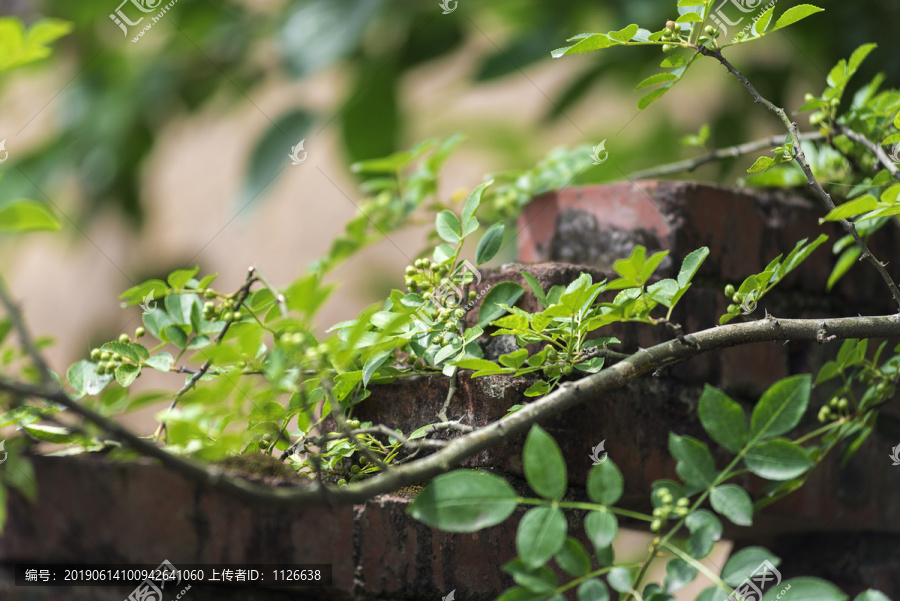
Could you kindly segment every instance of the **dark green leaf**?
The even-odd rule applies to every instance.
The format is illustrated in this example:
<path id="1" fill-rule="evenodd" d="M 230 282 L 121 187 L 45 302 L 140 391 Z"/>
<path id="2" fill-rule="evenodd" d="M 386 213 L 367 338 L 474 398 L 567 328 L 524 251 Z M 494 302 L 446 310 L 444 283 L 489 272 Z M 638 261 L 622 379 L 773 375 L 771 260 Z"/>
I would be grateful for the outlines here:
<path id="1" fill-rule="evenodd" d="M 677 591 L 694 580 L 697 575 L 697 568 L 680 558 L 674 558 L 669 561 L 666 566 L 665 590 L 670 593 Z"/>
<path id="2" fill-rule="evenodd" d="M 727 484 L 713 488 L 710 497 L 711 506 L 720 514 L 739 526 L 752 526 L 753 506 L 750 496 L 739 486 L 732 484 Z"/>
<path id="3" fill-rule="evenodd" d="M 457 244 L 462 238 L 462 228 L 458 218 L 452 211 L 444 210 L 439 213 L 436 218 L 436 229 L 439 236 L 448 243 Z"/>
<path id="4" fill-rule="evenodd" d="M 502 478 L 488 473 L 471 470 L 458 470 L 437 477 L 415 498 L 408 511 L 414 518 L 432 527 L 453 532 L 474 532 L 500 523 L 512 514 L 517 505 L 517 496 L 513 488 Z"/>
<path id="5" fill-rule="evenodd" d="M 536 568 L 543 565 L 561 549 L 565 542 L 567 529 L 567 523 L 564 515 L 559 507 L 541 506 L 529 510 L 523 517 L 518 526 L 516 538 L 516 546 L 519 556 L 526 565 L 532 568 Z"/>
<path id="6" fill-rule="evenodd" d="M 626 593 L 630 591 L 632 587 L 632 577 L 630 571 L 623 567 L 618 566 L 610 570 L 607 577 L 610 587 L 621 593 Z"/>
<path id="7" fill-rule="evenodd" d="M 524 288 L 518 284 L 506 281 L 495 285 L 485 295 L 478 313 L 478 325 L 484 327 L 493 321 L 504 315 L 507 311 L 501 305 L 513 306 L 524 293 Z"/>
<path id="8" fill-rule="evenodd" d="M 679 436 L 672 432 L 669 438 L 669 448 L 672 455 L 677 461 L 676 471 L 685 483 L 685 490 L 688 495 L 708 488 L 712 483 L 715 477 L 715 463 L 707 447 L 701 442 L 689 436 Z"/>
<path id="9" fill-rule="evenodd" d="M 480 265 L 492 259 L 497 253 L 500 250 L 503 238 L 504 224 L 501 222 L 492 226 L 484 235 L 479 242 L 476 251 L 476 265 Z"/>
<path id="10" fill-rule="evenodd" d="M 140 373 L 141 369 L 140 365 L 128 364 L 122 364 L 116 367 L 115 374 L 116 379 L 119 384 L 124 387 L 127 387 L 131 385 Z"/>
<path id="11" fill-rule="evenodd" d="M 688 515 L 685 524 L 691 533 L 688 542 L 688 553 L 697 560 L 705 557 L 712 551 L 715 542 L 720 541 L 723 530 L 722 524 L 714 514 L 702 508 Z"/>
<path id="12" fill-rule="evenodd" d="M 713 440 L 733 453 L 739 453 L 746 443 L 748 434 L 746 418 L 743 408 L 722 391 L 707 384 L 699 401 L 698 412 L 702 424 L 707 433 Z"/>
<path id="13" fill-rule="evenodd" d="M 272 189 L 271 183 L 282 171 L 292 166 L 291 151 L 292 147 L 302 145 L 313 122 L 313 115 L 303 110 L 294 109 L 280 116 L 258 140 L 251 153 L 237 203 L 239 207 L 245 207 L 248 203 L 257 202 L 264 197 L 264 193 Z M 297 159 L 303 159 L 306 155 L 306 150 L 297 149 Z"/>
<path id="14" fill-rule="evenodd" d="M 850 597 L 833 584 L 822 579 L 810 577 L 803 577 L 788 580 L 770 588 L 761 601 L 783 601 L 788 595 L 791 601 L 846 601 Z M 785 595 L 780 594 L 785 590 L 789 591 Z"/>
<path id="15" fill-rule="evenodd" d="M 610 546 L 617 536 L 618 530 L 618 523 L 614 514 L 610 511 L 605 509 L 590 511 L 585 518 L 584 523 L 584 527 L 590 541 L 596 549 L 601 549 Z"/>
<path id="16" fill-rule="evenodd" d="M 745 453 L 744 460 L 749 470 L 764 478 L 771 480 L 788 480 L 804 473 L 814 465 L 802 447 L 785 439 L 774 439 L 753 446 Z"/>
<path id="17" fill-rule="evenodd" d="M 622 474 L 615 464 L 607 458 L 607 460 L 592 467 L 589 473 L 587 483 L 587 494 L 593 502 L 605 505 L 613 505 L 621 498 L 624 488 L 624 482 Z"/>
<path id="18" fill-rule="evenodd" d="M 591 558 L 580 542 L 576 539 L 571 537 L 567 537 L 563 546 L 555 556 L 555 560 L 562 569 L 571 576 L 578 577 L 585 575 L 591 568 Z"/>
<path id="19" fill-rule="evenodd" d="M 776 568 L 782 561 L 775 555 L 763 547 L 754 546 L 743 549 L 733 554 L 726 563 L 722 570 L 722 578 L 725 583 L 733 587 L 737 586 L 746 579 L 765 562 Z"/>
<path id="20" fill-rule="evenodd" d="M 535 424 L 531 429 L 524 445 L 523 458 L 523 467 L 526 479 L 530 487 L 539 495 L 548 499 L 560 500 L 565 494 L 567 487 L 567 475 L 565 462 L 556 442 L 548 433 Z"/>
<path id="21" fill-rule="evenodd" d="M 811 388 L 811 377 L 807 375 L 799 375 L 783 379 L 773 385 L 765 392 L 752 413 L 750 433 L 751 442 L 780 435 L 790 431 L 798 424 L 807 407 Z"/>
<path id="22" fill-rule="evenodd" d="M 577 591 L 578 601 L 609 601 L 609 593 L 606 584 L 600 580 L 592 578 L 585 581 L 579 586 Z"/>

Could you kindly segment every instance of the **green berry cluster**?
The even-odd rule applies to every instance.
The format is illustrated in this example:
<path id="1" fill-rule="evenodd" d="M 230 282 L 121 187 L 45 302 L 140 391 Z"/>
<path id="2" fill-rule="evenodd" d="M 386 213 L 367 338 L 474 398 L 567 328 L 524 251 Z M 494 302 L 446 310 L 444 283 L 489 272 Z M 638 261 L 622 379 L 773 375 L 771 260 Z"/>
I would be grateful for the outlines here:
<path id="1" fill-rule="evenodd" d="M 99 348 L 95 348 L 91 350 L 90 356 L 91 360 L 97 365 L 95 371 L 97 375 L 113 375 L 117 367 L 124 363 L 130 363 L 130 360 L 117 353 L 103 350 Z M 124 344 L 132 342 L 131 337 L 123 333 L 118 338 L 118 342 Z M 145 328 L 139 327 L 135 330 L 134 339 L 136 340 L 146 334 Z"/>
<path id="2" fill-rule="evenodd" d="M 453 332 L 462 330 L 461 323 L 467 311 L 458 305 L 463 299 L 455 298 L 450 302 L 448 296 L 452 296 L 460 282 L 450 281 L 454 275 L 447 264 L 432 263 L 428 258 L 416 260 L 413 265 L 407 266 L 405 272 L 405 284 L 410 293 L 420 294 L 425 301 L 432 301 L 436 312 L 436 320 L 430 331 L 432 335 L 430 340 L 432 344 L 447 344 L 456 336 Z M 477 293 L 473 290 L 468 292 L 466 299 L 473 302 L 477 297 Z"/>
<path id="3" fill-rule="evenodd" d="M 210 320 L 219 319 L 228 323 L 239 321 L 244 317 L 240 310 L 235 310 L 235 301 L 229 298 L 224 300 L 218 307 L 215 302 L 210 300 L 204 303 L 202 315 L 205 320 Z M 208 290 L 204 293 L 206 298 L 213 298 L 217 295 L 214 291 Z"/>
<path id="4" fill-rule="evenodd" d="M 719 30 L 708 24 L 703 30 L 703 34 L 699 38 L 699 42 L 702 44 L 715 39 L 719 37 L 720 33 Z"/>
<path id="5" fill-rule="evenodd" d="M 657 533 L 661 532 L 667 524 L 669 519 L 674 515 L 678 518 L 683 518 L 689 514 L 690 499 L 686 497 L 681 497 L 676 501 L 670 491 L 664 489 L 659 492 L 658 496 L 662 505 L 653 510 L 653 518 L 650 528 L 652 532 Z"/>
<path id="6" fill-rule="evenodd" d="M 830 422 L 845 416 L 849 415 L 851 406 L 849 399 L 842 398 L 832 398 L 827 405 L 822 406 L 818 414 L 818 422 L 823 423 Z"/>
<path id="7" fill-rule="evenodd" d="M 724 294 L 733 302 L 727 306 L 727 312 L 730 314 L 736 314 L 741 312 L 742 307 L 748 300 L 748 295 L 736 292 L 735 287 L 731 284 L 725 285 Z"/>
<path id="8" fill-rule="evenodd" d="M 558 352 L 555 348 L 548 344 L 544 347 L 543 352 L 546 352 L 545 366 L 543 370 L 544 377 L 555 378 L 562 376 L 568 376 L 573 373 L 573 369 L 572 365 L 566 363 L 560 356 Z"/>
<path id="9" fill-rule="evenodd" d="M 669 20 L 666 24 L 665 30 L 660 39 L 665 42 L 662 47 L 663 52 L 667 53 L 677 48 L 679 43 L 683 42 L 682 35 L 681 25 L 673 21 Z"/>

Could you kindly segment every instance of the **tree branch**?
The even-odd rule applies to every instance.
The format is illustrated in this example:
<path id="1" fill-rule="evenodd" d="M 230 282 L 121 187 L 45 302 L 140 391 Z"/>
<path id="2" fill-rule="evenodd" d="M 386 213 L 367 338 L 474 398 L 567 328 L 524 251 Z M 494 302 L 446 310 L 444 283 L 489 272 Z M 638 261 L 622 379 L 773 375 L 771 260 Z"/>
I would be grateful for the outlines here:
<path id="1" fill-rule="evenodd" d="M 468 457 L 498 444 L 508 437 L 523 434 L 534 423 L 584 402 L 597 399 L 602 393 L 619 388 L 641 375 L 711 350 L 765 341 L 818 341 L 823 331 L 835 339 L 892 337 L 900 335 L 900 315 L 830 319 L 781 320 L 771 316 L 755 321 L 718 327 L 687 335 L 684 343 L 676 339 L 643 350 L 598 373 L 570 384 L 489 425 L 449 442 L 444 449 L 410 464 L 400 466 L 361 482 L 337 488 L 326 487 L 321 482 L 297 489 L 269 489 L 224 474 L 216 468 L 206 468 L 192 460 L 176 456 L 138 437 L 119 424 L 74 401 L 61 390 L 23 384 L 0 378 L 0 388 L 14 393 L 42 398 L 58 403 L 99 426 L 114 437 L 143 454 L 158 459 L 166 467 L 187 478 L 230 494 L 249 502 L 291 505 L 315 505 L 332 502 L 359 503 L 377 495 L 426 480 L 449 470 Z"/>
<path id="2" fill-rule="evenodd" d="M 878 161 L 889 171 L 894 178 L 900 180 L 900 170 L 897 166 L 887 155 L 881 146 L 875 144 L 863 135 L 858 133 L 851 129 L 838 123 L 834 123 L 835 132 L 844 135 L 848 138 L 864 146 L 877 157 Z"/>
<path id="3" fill-rule="evenodd" d="M 628 180 L 650 179 L 687 171 L 693 171 L 701 166 L 711 162 L 727 158 L 736 158 L 748 154 L 780 145 L 783 141 L 783 136 L 775 135 L 767 138 L 754 141 L 743 144 L 715 150 L 705 155 L 633 173 L 627 176 Z M 801 140 L 824 140 L 824 136 L 817 132 L 806 132 L 799 135 Z"/>
<path id="4" fill-rule="evenodd" d="M 798 127 L 788 116 L 784 109 L 778 107 L 761 95 L 743 74 L 736 69 L 719 51 L 700 45 L 693 47 L 701 54 L 714 58 L 718 61 L 741 82 L 757 103 L 761 104 L 781 119 L 783 123 L 790 133 L 793 141 L 794 157 L 806 176 L 808 184 L 822 201 L 829 211 L 835 209 L 835 205 L 830 196 L 822 187 L 814 176 L 800 144 L 800 133 Z M 900 291 L 885 268 L 885 264 L 874 257 L 866 244 L 859 235 L 854 224 L 843 218 L 840 223 L 845 230 L 850 234 L 862 252 L 860 260 L 866 259 L 875 267 L 888 286 L 895 300 L 900 308 Z"/>

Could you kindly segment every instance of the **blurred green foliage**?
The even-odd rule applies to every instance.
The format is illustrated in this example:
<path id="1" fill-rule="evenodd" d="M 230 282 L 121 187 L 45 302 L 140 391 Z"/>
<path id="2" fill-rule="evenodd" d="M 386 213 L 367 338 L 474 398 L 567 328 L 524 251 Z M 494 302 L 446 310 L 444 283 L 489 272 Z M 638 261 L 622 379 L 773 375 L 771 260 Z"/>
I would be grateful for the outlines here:
<path id="1" fill-rule="evenodd" d="M 537 62 L 550 60 L 550 52 L 577 31 L 606 30 L 633 22 L 652 23 L 668 0 L 556 1 L 508 0 L 480 3 L 461 0 L 453 13 L 443 16 L 437 2 L 405 0 L 294 0 L 264 10 L 250 2 L 178 2 L 135 44 L 131 39 L 155 13 L 151 12 L 125 35 L 109 16 L 118 9 L 136 20 L 140 14 L 129 4 L 40 0 L 20 6 L 16 14 L 29 24 L 47 16 L 72 22 L 75 27 L 49 65 L 60 72 L 54 131 L 37 149 L 11 159 L 29 178 L 6 178 L 0 200 L 35 195 L 31 181 L 58 182 L 67 174 L 74 174 L 88 202 L 82 221 L 102 207 L 115 206 L 137 226 L 144 216 L 140 174 L 160 132 L 170 123 L 215 101 L 225 109 L 245 103 L 263 83 L 276 78 L 303 79 L 339 64 L 348 79 L 340 100 L 328 113 L 315 112 L 301 97 L 283 114 L 269 114 L 270 130 L 261 133 L 246 169 L 245 182 L 238 203 L 265 196 L 258 193 L 281 169 L 270 157 L 276 144 L 279 153 L 332 125 L 340 129 L 347 164 L 407 148 L 412 142 L 400 87 L 410 70 L 469 48 L 482 48 L 470 75 L 474 86 L 522 76 L 522 71 Z M 889 51 L 893 38 L 889 31 L 900 15 L 900 6 L 892 0 L 864 0 L 825 6 L 828 11 L 782 34 L 794 52 L 783 60 L 744 58 L 740 68 L 774 103 L 792 106 L 785 81 L 828 69 L 862 42 L 882 42 L 882 48 L 861 75 L 861 82 L 884 70 L 889 86 L 900 79 L 900 55 Z M 523 156 L 535 160 L 547 153 L 541 136 L 599 89 L 631 97 L 635 74 L 652 74 L 659 60 L 657 51 L 634 52 L 627 61 L 613 55 L 576 57 L 577 71 L 558 94 L 550 95 L 543 117 L 524 137 L 533 148 L 522 150 L 522 137 L 504 136 L 501 122 L 489 150 L 500 155 L 497 163 L 524 169 Z M 621 143 L 604 170 L 592 169 L 583 180 L 620 179 L 626 172 L 681 157 L 678 139 L 688 132 L 673 130 L 662 115 L 649 132 Z M 737 94 L 720 104 L 711 119 L 710 146 L 725 146 L 757 137 L 745 117 L 751 100 Z M 604 131 L 609 138 L 619 130 L 598 113 L 590 123 L 577 123 L 570 144 L 584 143 L 583 135 Z M 720 178 L 730 175 L 731 162 L 719 164 Z M 46 101 L 36 100 L 36 114 Z"/>

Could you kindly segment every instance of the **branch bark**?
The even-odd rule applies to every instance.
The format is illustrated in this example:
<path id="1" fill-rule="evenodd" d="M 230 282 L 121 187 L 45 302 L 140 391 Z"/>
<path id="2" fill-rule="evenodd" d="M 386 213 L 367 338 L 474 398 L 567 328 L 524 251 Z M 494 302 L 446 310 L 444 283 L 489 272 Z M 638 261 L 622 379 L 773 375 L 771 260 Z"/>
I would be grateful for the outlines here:
<path id="1" fill-rule="evenodd" d="M 288 505 L 317 505 L 329 503 L 360 503 L 372 497 L 432 478 L 453 468 L 466 458 L 500 443 L 506 438 L 524 433 L 534 423 L 587 401 L 597 401 L 604 392 L 619 388 L 639 376 L 712 350 L 751 343 L 788 340 L 814 342 L 827 339 L 874 338 L 900 336 L 900 315 L 885 316 L 794 320 L 778 319 L 771 316 L 756 321 L 717 327 L 685 336 L 684 342 L 676 339 L 642 350 L 598 373 L 567 385 L 488 426 L 451 441 L 442 450 L 409 464 L 397 467 L 359 483 L 336 488 L 323 486 L 320 482 L 298 489 L 269 489 L 224 474 L 216 468 L 208 468 L 189 459 L 173 455 L 132 433 L 123 426 L 74 401 L 61 390 L 19 383 L 0 377 L 0 389 L 19 394 L 42 398 L 58 403 L 97 425 L 118 440 L 145 455 L 159 460 L 165 467 L 189 479 L 232 495 L 248 502 Z"/>
<path id="2" fill-rule="evenodd" d="M 795 154 L 794 158 L 803 171 L 807 178 L 807 182 L 829 211 L 835 209 L 835 205 L 829 194 L 822 187 L 816 179 L 807 161 L 801 145 L 800 133 L 796 123 L 789 118 L 785 110 L 775 105 L 761 95 L 743 74 L 739 71 L 723 56 L 721 52 L 698 44 L 694 49 L 705 56 L 712 57 L 718 61 L 743 84 L 756 102 L 761 104 L 781 120 L 791 135 Z M 860 260 L 868 260 L 877 270 L 888 286 L 895 300 L 900 308 L 900 291 L 887 271 L 885 265 L 874 256 L 859 235 L 854 224 L 843 218 L 840 223 L 845 230 L 850 234 L 862 252 Z"/>

